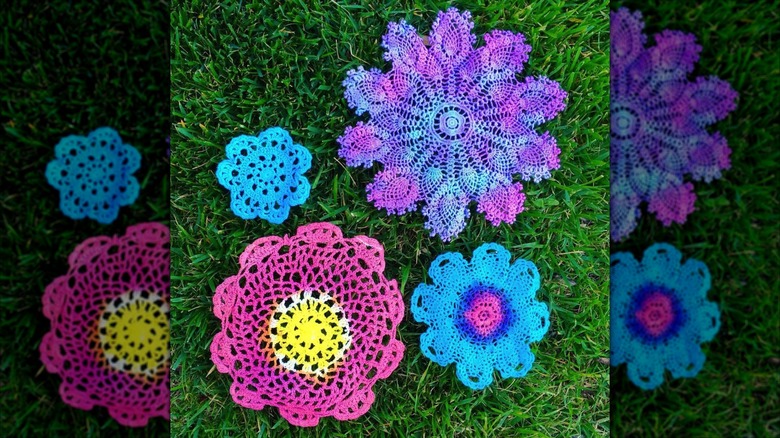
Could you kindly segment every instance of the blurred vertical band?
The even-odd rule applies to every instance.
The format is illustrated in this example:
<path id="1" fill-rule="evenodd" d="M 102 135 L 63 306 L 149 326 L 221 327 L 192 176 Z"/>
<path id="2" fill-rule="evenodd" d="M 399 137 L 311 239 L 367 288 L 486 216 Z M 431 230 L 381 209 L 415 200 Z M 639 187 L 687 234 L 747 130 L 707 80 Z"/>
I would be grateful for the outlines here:
<path id="1" fill-rule="evenodd" d="M 641 1 L 611 1 L 611 133 L 612 195 L 611 346 L 612 362 L 610 402 L 613 436 L 780 436 L 780 236 L 777 174 L 780 161 L 780 110 L 778 104 L 780 53 L 776 47 L 780 33 L 780 10 L 776 1 L 747 2 L 706 0 L 697 2 Z M 628 90 L 633 89 L 638 100 L 624 99 Z M 651 139 L 633 141 L 641 133 Z"/>
<path id="2" fill-rule="evenodd" d="M 41 359 L 42 338 L 55 324 L 47 318 L 58 305 L 72 313 L 72 320 L 98 316 L 119 323 L 122 303 L 106 298 L 110 290 L 146 301 L 157 296 L 132 279 L 127 287 L 103 272 L 69 270 L 69 256 L 79 244 L 122 235 L 137 224 L 156 222 L 166 229 L 169 222 L 169 160 L 167 152 L 170 121 L 169 29 L 169 3 L 157 0 L 88 1 L 24 1 L 6 2 L 0 11 L 0 210 L 2 217 L 0 237 L 0 430 L 4 436 L 93 436 L 97 435 L 168 436 L 170 423 L 162 417 L 151 418 L 145 426 L 129 429 L 109 414 L 123 387 L 112 401 L 102 402 L 88 397 L 78 409 L 63 401 L 59 389 L 65 378 L 48 372 Z M 56 159 L 55 146 L 68 136 L 86 136 L 100 127 L 112 127 L 124 143 L 132 145 L 140 159 L 140 167 L 126 161 L 128 156 L 115 153 L 110 141 L 80 142 L 84 167 L 76 165 L 74 180 L 84 181 L 75 188 L 100 198 L 99 190 L 123 192 L 137 186 L 138 193 L 133 203 L 128 195 L 119 203 L 116 217 L 72 219 L 60 209 L 62 192 L 47 182 L 46 165 Z M 83 308 L 56 292 L 47 296 L 55 301 L 43 305 L 46 287 L 67 274 L 90 276 L 94 280 L 82 293 L 100 296 L 94 313 L 83 313 Z M 106 347 L 107 335 L 96 318 L 84 333 L 72 334 L 90 350 L 92 359 L 127 365 L 133 361 Z M 111 398 L 107 382 L 87 373 L 72 385 L 99 387 L 104 397 Z M 122 165 L 130 166 L 135 183 L 128 176 L 124 188 L 112 185 L 121 174 Z M 130 255 L 120 261 L 130 271 L 142 269 L 141 259 Z M 139 359 L 129 366 L 132 372 L 146 373 L 150 363 Z M 150 332 L 131 326 L 124 334 L 145 338 Z M 72 369 L 87 365 L 63 360 L 59 365 Z M 158 337 L 156 347 L 167 349 L 167 335 Z M 117 381 L 106 370 L 91 371 Z M 166 233 L 164 246 L 167 255 L 170 241 Z M 109 246 L 106 254 L 116 250 Z"/>

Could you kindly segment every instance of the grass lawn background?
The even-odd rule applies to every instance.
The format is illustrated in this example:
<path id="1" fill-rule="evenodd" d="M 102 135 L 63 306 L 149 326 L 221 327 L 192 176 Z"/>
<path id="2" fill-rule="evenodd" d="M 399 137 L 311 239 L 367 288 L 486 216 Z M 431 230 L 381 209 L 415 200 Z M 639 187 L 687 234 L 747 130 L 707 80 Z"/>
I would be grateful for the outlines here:
<path id="1" fill-rule="evenodd" d="M 629 240 L 614 247 L 615 251 L 633 251 L 637 257 L 654 242 L 667 241 L 680 249 L 684 256 L 699 259 L 708 265 L 712 278 L 712 286 L 707 296 L 721 308 L 721 328 L 713 341 L 703 345 L 707 358 L 703 369 L 695 379 L 669 380 L 654 391 L 645 392 L 635 387 L 628 379 L 624 365 L 611 372 L 612 431 L 618 436 L 726 436 L 759 437 L 780 435 L 780 309 L 778 273 L 780 268 L 780 228 L 778 224 L 777 170 L 780 157 L 777 141 L 780 136 L 778 102 L 780 79 L 777 39 L 780 29 L 777 2 L 752 3 L 703 1 L 684 7 L 672 2 L 651 1 L 626 3 L 633 10 L 640 9 L 645 19 L 645 32 L 648 36 L 668 28 L 694 33 L 703 48 L 693 76 L 715 75 L 729 82 L 740 95 L 736 109 L 725 119 L 712 127 L 711 132 L 720 131 L 732 150 L 731 169 L 723 172 L 723 177 L 709 184 L 695 183 L 696 211 L 688 217 L 686 224 L 664 228 L 652 216 L 644 216 Z M 623 3 L 613 1 L 612 10 Z"/>
<path id="2" fill-rule="evenodd" d="M 145 0 L 107 3 L 75 0 L 70 2 L 8 2 L 0 13 L 0 147 L 3 153 L 0 175 L 0 207 L 3 219 L 0 240 L 0 349 L 0 430 L 3 436 L 167 436 L 170 424 L 162 418 L 152 419 L 146 428 L 126 429 L 111 418 L 105 408 L 95 407 L 90 412 L 72 408 L 61 400 L 59 393 L 60 376 L 48 373 L 39 358 L 38 345 L 50 326 L 42 312 L 41 298 L 48 283 L 68 271 L 67 257 L 78 244 L 91 236 L 123 234 L 127 226 L 146 221 L 169 222 L 169 168 L 165 139 L 169 131 L 169 64 L 167 46 L 169 31 L 169 8 L 164 2 Z M 89 219 L 75 221 L 63 215 L 59 208 L 59 192 L 48 184 L 44 174 L 47 163 L 54 158 L 54 147 L 61 138 L 70 134 L 84 135 L 101 126 L 115 127 L 125 142 L 137 147 L 142 156 L 142 166 L 135 174 L 142 187 L 134 205 L 121 208 L 117 219 L 108 226 Z"/>
<path id="3" fill-rule="evenodd" d="M 507 0 L 485 3 L 417 1 L 309 2 L 212 2 L 175 0 L 171 6 L 172 216 L 172 432 L 179 436 L 452 436 L 528 436 L 604 435 L 609 431 L 608 391 L 608 199 L 608 4 L 602 1 L 564 2 L 521 2 Z M 483 34 L 495 28 L 524 33 L 533 48 L 524 75 L 545 75 L 559 82 L 569 94 L 567 109 L 538 130 L 549 130 L 559 141 L 562 165 L 547 182 L 525 184 L 526 208 L 513 226 L 492 227 L 474 208 L 466 229 L 452 244 L 428 237 L 420 212 L 391 217 L 367 203 L 365 189 L 377 170 L 349 168 L 338 158 L 336 138 L 359 119 L 348 108 L 340 85 L 348 70 L 360 65 L 388 70 L 379 42 L 389 22 L 405 19 L 423 33 L 428 33 L 438 11 L 453 5 L 472 12 L 479 45 Z M 256 411 L 239 407 L 229 396 L 230 377 L 215 371 L 208 348 L 220 324 L 211 309 L 215 287 L 238 270 L 238 256 L 248 244 L 261 236 L 291 234 L 302 224 L 329 221 L 341 227 L 347 237 L 363 234 L 377 238 L 385 247 L 387 277 L 398 279 L 408 310 L 399 330 L 407 351 L 396 373 L 374 386 L 377 398 L 369 412 L 358 420 L 343 423 L 327 417 L 314 429 L 293 428 L 272 408 Z M 463 252 L 467 258 L 483 242 L 500 242 L 517 257 L 532 260 L 540 270 L 543 284 L 536 297 L 551 306 L 551 327 L 544 340 L 531 346 L 538 358 L 526 378 L 498 381 L 484 391 L 473 392 L 456 380 L 454 366 L 443 368 L 423 357 L 419 349 L 419 336 L 425 327 L 412 321 L 407 305 L 413 289 L 427 278 L 427 267 L 438 254 L 449 251 Z M 315 156 L 308 177 L 313 186 L 310 198 L 277 227 L 262 220 L 242 221 L 229 210 L 229 193 L 216 183 L 215 170 L 230 139 L 241 134 L 255 134 L 271 126 L 282 126 Z"/>

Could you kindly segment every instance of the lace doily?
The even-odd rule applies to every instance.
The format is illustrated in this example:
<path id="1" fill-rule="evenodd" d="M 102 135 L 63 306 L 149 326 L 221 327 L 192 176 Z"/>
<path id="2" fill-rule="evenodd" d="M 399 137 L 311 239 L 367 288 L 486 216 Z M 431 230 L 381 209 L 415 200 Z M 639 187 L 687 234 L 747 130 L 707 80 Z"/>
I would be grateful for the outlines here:
<path id="1" fill-rule="evenodd" d="M 478 208 L 495 227 L 502 222 L 511 224 L 523 209 L 524 197 L 521 184 L 512 181 L 516 173 L 524 180 L 550 178 L 550 170 L 559 167 L 559 149 L 554 138 L 547 133 L 539 135 L 534 128 L 556 116 L 564 107 L 565 93 L 556 82 L 543 77 L 517 80 L 531 49 L 523 35 L 497 29 L 484 35 L 485 45 L 475 49 L 476 37 L 470 32 L 473 26 L 470 13 L 450 9 L 438 15 L 430 34 L 430 47 L 426 47 L 414 27 L 402 21 L 390 24 L 382 42 L 386 60 L 392 62 L 392 69 L 386 74 L 375 68 L 351 70 L 343 83 L 348 104 L 359 115 L 368 112 L 372 119 L 347 128 L 338 141 L 341 146 L 339 153 L 350 166 L 370 166 L 377 161 L 385 167 L 367 187 L 368 199 L 393 215 L 416 210 L 418 201 L 426 203 L 421 212 L 427 217 L 426 228 L 446 241 L 455 238 L 465 226 L 471 200 L 478 202 Z"/>
<path id="2" fill-rule="evenodd" d="M 681 264 L 682 254 L 671 245 L 658 243 L 646 249 L 640 263 L 628 252 L 617 253 L 611 256 L 610 290 L 610 338 L 612 367 L 627 363 L 629 379 L 641 389 L 653 389 L 664 382 L 664 370 L 668 369 L 674 378 L 696 376 L 706 360 L 699 344 L 712 340 L 720 327 L 720 313 L 717 305 L 706 298 L 710 285 L 710 274 L 706 265 L 692 258 Z"/>
<path id="3" fill-rule="evenodd" d="M 420 347 L 424 355 L 442 367 L 455 362 L 457 376 L 463 384 L 474 390 L 482 389 L 493 383 L 493 370 L 497 369 L 503 378 L 524 377 L 531 368 L 535 358 L 528 344 L 541 340 L 549 327 L 549 312 L 547 305 L 536 300 L 535 295 L 540 286 L 540 278 L 536 266 L 530 261 L 519 259 L 510 265 L 511 254 L 502 246 L 494 243 L 485 243 L 475 250 L 471 262 L 467 262 L 460 253 L 445 253 L 435 258 L 428 272 L 434 284 L 421 284 L 415 289 L 411 301 L 411 312 L 416 320 L 429 326 L 421 336 Z"/>
<path id="4" fill-rule="evenodd" d="M 125 426 L 145 426 L 151 417 L 160 416 L 169 419 L 169 312 L 170 280 L 169 231 L 163 224 L 146 223 L 129 227 L 123 236 L 89 238 L 78 246 L 69 257 L 69 273 L 56 279 L 46 288 L 43 298 L 43 313 L 51 322 L 51 330 L 44 336 L 40 347 L 41 359 L 49 372 L 60 374 L 62 381 L 59 392 L 64 402 L 79 409 L 89 410 L 96 406 L 106 407 L 111 416 Z"/>
<path id="5" fill-rule="evenodd" d="M 120 206 L 130 206 L 137 198 L 139 191 L 139 183 L 132 174 L 140 168 L 141 156 L 133 146 L 123 143 L 118 133 L 111 128 L 103 127 L 91 132 L 87 137 L 72 135 L 62 138 L 55 147 L 55 159 L 47 164 L 46 177 L 50 185 L 60 191 L 60 208 L 65 215 L 73 219 L 90 218 L 104 224 L 112 223 L 117 217 Z"/>
<path id="6" fill-rule="evenodd" d="M 355 419 L 366 413 L 375 399 L 373 386 L 377 380 L 386 378 L 397 368 L 405 349 L 395 333 L 404 313 L 404 304 L 395 280 L 387 280 L 383 273 L 385 266 L 383 247 L 375 240 L 364 236 L 344 238 L 339 228 L 326 222 L 301 226 L 293 236 L 261 238 L 247 247 L 240 257 L 239 273 L 227 279 L 217 288 L 214 298 L 214 312 L 223 326 L 211 344 L 212 359 L 219 372 L 229 374 L 233 381 L 230 392 L 235 402 L 242 406 L 258 410 L 268 406 L 278 407 L 280 414 L 292 424 L 300 426 L 315 426 L 322 417 L 332 416 L 339 420 Z"/>
<path id="7" fill-rule="evenodd" d="M 287 219 L 290 208 L 304 203 L 309 195 L 311 187 L 307 178 L 303 175 L 311 166 L 312 155 L 305 147 L 294 143 L 288 132 L 277 126 L 262 132 L 256 137 L 241 135 L 231 140 L 226 149 L 226 159 L 219 163 L 216 174 L 219 183 L 231 192 L 231 209 L 237 216 L 247 220 L 259 217 L 277 225 Z"/>
<path id="8" fill-rule="evenodd" d="M 644 25 L 641 14 L 622 8 L 611 14 L 611 106 L 611 238 L 617 242 L 625 238 L 635 229 L 640 215 L 640 204 L 646 201 L 648 210 L 666 227 L 674 222 L 682 224 L 694 209 L 693 184 L 684 180 L 686 174 L 695 180 L 708 182 L 721 176 L 721 170 L 730 167 L 728 142 L 717 132 L 711 135 L 706 128 L 727 116 L 736 106 L 737 94 L 728 83 L 713 76 L 696 78 L 694 82 L 687 81 L 702 50 L 692 34 L 669 30 L 654 35 L 656 45 L 645 48 L 647 38 L 642 32 Z"/>

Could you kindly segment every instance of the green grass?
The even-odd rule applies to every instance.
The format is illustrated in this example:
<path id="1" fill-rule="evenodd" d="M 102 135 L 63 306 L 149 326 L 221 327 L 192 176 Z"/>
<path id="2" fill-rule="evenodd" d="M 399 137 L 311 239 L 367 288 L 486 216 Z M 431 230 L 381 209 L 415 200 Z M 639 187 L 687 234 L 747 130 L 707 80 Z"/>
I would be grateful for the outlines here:
<path id="1" fill-rule="evenodd" d="M 608 4 L 590 0 L 573 4 L 560 1 L 530 3 L 505 0 L 483 4 L 464 0 L 456 6 L 473 12 L 476 36 L 498 27 L 525 34 L 533 48 L 525 74 L 546 75 L 559 82 L 569 94 L 567 110 L 541 128 L 558 138 L 563 166 L 547 182 L 526 184 L 527 209 L 513 226 L 492 227 L 476 211 L 464 232 L 451 244 L 427 236 L 420 212 L 392 217 L 368 204 L 365 189 L 376 170 L 349 169 L 338 156 L 336 138 L 359 119 L 348 109 L 340 84 L 349 69 L 362 65 L 389 69 L 378 44 L 389 22 L 403 18 L 427 34 L 438 10 L 448 8 L 449 2 L 372 0 L 349 5 L 331 1 L 258 2 L 174 1 L 172 5 L 172 173 L 172 431 L 179 436 L 484 436 L 595 436 L 609 433 L 608 392 L 608 221 Z M 376 385 L 377 400 L 365 416 L 347 423 L 325 418 L 315 430 L 292 427 L 272 408 L 256 411 L 239 407 L 229 396 L 230 378 L 216 371 L 210 359 L 209 345 L 220 326 L 210 304 L 217 284 L 238 270 L 238 256 L 249 243 L 262 236 L 294 233 L 299 225 L 321 221 L 336 223 L 348 237 L 360 234 L 372 236 L 384 244 L 387 263 L 386 276 L 398 279 L 407 307 L 413 288 L 427 280 L 427 267 L 440 252 L 461 251 L 468 257 L 480 243 L 494 241 L 507 246 L 515 257 L 535 261 L 543 279 L 538 298 L 551 306 L 552 324 L 546 338 L 532 347 L 538 358 L 527 378 L 499 381 L 484 391 L 472 392 L 456 379 L 453 365 L 442 369 L 420 354 L 419 337 L 425 327 L 413 321 L 408 311 L 398 333 L 408 349 L 396 373 Z M 228 192 L 218 185 L 214 171 L 230 138 L 240 134 L 255 134 L 271 126 L 282 126 L 315 156 L 308 175 L 313 187 L 308 202 L 291 210 L 290 218 L 278 227 L 261 220 L 243 221 L 230 212 Z"/>
<path id="2" fill-rule="evenodd" d="M 668 28 L 692 32 L 703 47 L 694 75 L 715 75 L 731 83 L 740 95 L 737 109 L 714 127 L 726 138 L 732 151 L 732 168 L 711 184 L 696 183 L 696 210 L 683 226 L 664 228 L 654 220 L 643 219 L 630 240 L 617 246 L 615 250 L 633 250 L 637 255 L 654 241 L 666 241 L 680 248 L 686 257 L 692 257 L 706 262 L 713 278 L 708 297 L 720 305 L 722 326 L 714 341 L 704 345 L 707 361 L 696 379 L 669 380 L 653 392 L 644 392 L 633 386 L 626 376 L 625 366 L 614 369 L 611 375 L 611 399 L 612 431 L 621 436 L 726 436 L 759 437 L 780 435 L 780 336 L 779 271 L 780 231 L 778 227 L 777 167 L 780 162 L 777 100 L 780 83 L 777 37 L 780 30 L 777 2 L 743 5 L 734 1 L 702 1 L 686 9 L 670 2 L 632 2 L 631 9 L 641 9 L 645 18 L 647 35 Z"/>
<path id="3" fill-rule="evenodd" d="M 166 4 L 151 0 L 106 3 L 75 0 L 70 2 L 13 2 L 5 4 L 0 15 L 0 139 L 3 167 L 0 177 L 0 206 L 3 218 L 0 247 L 0 332 L 0 428 L 3 436 L 167 436 L 170 423 L 158 417 L 145 428 L 130 430 L 115 422 L 103 407 L 84 412 L 64 404 L 58 393 L 60 376 L 47 373 L 39 358 L 38 347 L 50 324 L 41 311 L 41 298 L 47 284 L 67 271 L 67 257 L 76 245 L 92 235 L 122 234 L 127 226 L 149 220 L 167 222 L 169 217 L 169 169 L 165 141 L 169 128 L 169 78 L 167 46 L 168 10 Z M 72 221 L 59 210 L 59 193 L 45 181 L 45 165 L 54 158 L 54 145 L 69 133 L 83 135 L 100 126 L 113 126 L 124 139 L 142 152 L 142 167 L 136 173 L 142 188 L 135 204 L 121 209 L 118 219 L 108 227 L 91 220 Z"/>

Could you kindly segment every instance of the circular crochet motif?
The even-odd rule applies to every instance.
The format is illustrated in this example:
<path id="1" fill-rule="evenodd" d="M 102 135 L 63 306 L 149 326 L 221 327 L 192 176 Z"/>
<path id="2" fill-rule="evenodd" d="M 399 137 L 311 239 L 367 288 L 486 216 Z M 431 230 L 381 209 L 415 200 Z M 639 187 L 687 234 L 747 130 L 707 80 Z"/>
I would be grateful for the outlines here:
<path id="1" fill-rule="evenodd" d="M 485 341 L 504 334 L 512 318 L 511 308 L 506 302 L 502 292 L 498 290 L 476 286 L 466 293 L 455 318 L 456 325 L 462 334 L 475 341 Z"/>
<path id="2" fill-rule="evenodd" d="M 55 159 L 47 164 L 46 177 L 50 185 L 60 191 L 60 207 L 64 214 L 73 219 L 81 219 L 88 217 L 104 224 L 112 223 L 117 217 L 120 206 L 130 205 L 137 199 L 140 184 L 132 174 L 140 168 L 141 156 L 133 146 L 123 143 L 118 133 L 111 128 L 103 127 L 92 131 L 87 137 L 72 135 L 62 138 L 55 148 Z"/>
<path id="3" fill-rule="evenodd" d="M 375 68 L 350 70 L 344 84 L 346 101 L 358 116 L 368 112 L 371 119 L 347 128 L 339 140 L 339 154 L 349 165 L 370 167 L 376 161 L 385 167 L 367 187 L 368 200 L 392 214 L 402 214 L 416 210 L 418 202 L 424 202 L 422 213 L 427 217 L 426 228 L 446 241 L 454 238 L 463 230 L 470 215 L 469 204 L 476 200 L 478 209 L 494 227 L 503 222 L 511 224 L 522 210 L 525 198 L 522 185 L 513 181 L 514 176 L 537 182 L 550 176 L 550 171 L 559 167 L 559 148 L 550 133 L 538 134 L 534 129 L 564 110 L 566 94 L 556 82 L 543 77 L 517 80 L 531 49 L 523 35 L 495 29 L 484 36 L 485 45 L 476 49 L 470 12 L 451 9 L 439 13 L 430 33 L 430 47 L 426 47 L 414 27 L 402 21 L 390 24 L 382 41 L 386 60 L 392 62 L 392 69 L 386 74 Z"/>
<path id="4" fill-rule="evenodd" d="M 709 134 L 706 127 L 724 118 L 735 108 L 738 95 L 728 83 L 714 76 L 696 78 L 695 82 L 687 81 L 701 50 L 693 35 L 677 31 L 667 30 L 655 35 L 655 46 L 645 47 L 647 38 L 642 32 L 644 25 L 641 14 L 622 8 L 611 14 L 611 204 L 611 239 L 617 241 L 625 239 L 634 230 L 641 215 L 640 204 L 645 202 L 649 210 L 667 227 L 674 222 L 682 224 L 693 210 L 696 196 L 693 192 L 693 184 L 685 181 L 686 174 L 696 181 L 708 182 L 721 176 L 721 171 L 730 167 L 728 142 L 718 133 Z"/>
<path id="5" fill-rule="evenodd" d="M 433 129 L 439 138 L 444 141 L 459 140 L 466 137 L 470 134 L 472 122 L 471 121 L 472 117 L 468 112 L 468 110 L 456 104 L 449 104 L 441 107 L 436 113 L 432 119 Z"/>
<path id="6" fill-rule="evenodd" d="M 282 366 L 292 371 L 316 374 L 322 376 L 343 356 L 346 349 L 350 347 L 349 323 L 342 310 L 328 294 L 308 291 L 290 297 L 278 305 L 270 320 L 270 338 L 273 350 Z"/>
<path id="7" fill-rule="evenodd" d="M 51 322 L 51 330 L 45 334 L 40 346 L 41 359 L 48 371 L 61 375 L 60 394 L 64 402 L 79 409 L 89 410 L 96 406 L 106 407 L 110 415 L 122 425 L 137 427 L 146 425 L 151 417 L 169 418 L 169 338 L 169 301 L 170 293 L 169 266 L 169 231 L 163 224 L 146 223 L 129 227 L 123 236 L 104 236 L 89 238 L 79 245 L 69 257 L 69 273 L 56 279 L 47 287 L 43 297 L 43 313 Z"/>
<path id="8" fill-rule="evenodd" d="M 522 377 L 530 370 L 535 359 L 528 344 L 541 340 L 549 327 L 549 311 L 546 305 L 536 300 L 535 295 L 541 283 L 537 267 L 528 260 L 519 259 L 510 265 L 511 254 L 499 244 L 489 243 L 476 248 L 470 264 L 458 253 L 445 253 L 435 259 L 428 271 L 434 285 L 421 284 L 415 289 L 411 301 L 411 309 L 414 319 L 430 326 L 421 336 L 420 346 L 424 355 L 442 367 L 455 362 L 457 376 L 462 383 L 473 390 L 484 389 L 493 382 L 493 370 L 497 369 L 503 378 Z"/>
<path id="9" fill-rule="evenodd" d="M 149 377 L 154 377 L 159 370 L 163 369 L 169 359 L 169 306 L 161 296 L 153 292 L 143 291 L 131 291 L 118 296 L 105 307 L 98 325 L 98 330 L 101 349 L 110 366 L 120 371 L 145 374 Z"/>
<path id="10" fill-rule="evenodd" d="M 277 407 L 282 417 L 297 426 L 316 426 L 322 417 L 331 416 L 339 420 L 353 420 L 366 413 L 375 399 L 373 385 L 380 379 L 385 379 L 397 368 L 405 349 L 395 333 L 404 313 L 404 304 L 395 280 L 388 280 L 383 273 L 385 266 L 383 247 L 375 240 L 364 236 L 344 238 L 339 228 L 328 223 L 315 223 L 298 228 L 296 235 L 282 237 L 272 236 L 259 239 L 247 247 L 240 257 L 240 271 L 218 286 L 214 298 L 214 312 L 221 322 L 221 329 L 211 344 L 212 359 L 219 372 L 229 374 L 232 380 L 230 393 L 234 401 L 244 407 L 260 410 L 267 406 Z"/>
<path id="11" fill-rule="evenodd" d="M 689 259 L 681 265 L 682 254 L 671 245 L 658 243 L 651 246 L 645 252 L 640 263 L 629 253 L 617 253 L 612 256 L 612 266 L 610 276 L 611 362 L 614 367 L 627 362 L 629 379 L 641 389 L 652 389 L 664 383 L 664 369 L 670 370 L 674 378 L 696 376 L 704 364 L 705 356 L 699 344 L 712 340 L 719 329 L 720 323 L 720 313 L 716 304 L 707 300 L 706 295 L 710 287 L 710 275 L 706 265 L 696 259 Z"/>
<path id="12" fill-rule="evenodd" d="M 288 132 L 281 128 L 274 127 L 260 133 L 257 137 L 241 135 L 231 140 L 226 149 L 226 159 L 219 163 L 216 174 L 220 184 L 231 192 L 231 209 L 237 216 L 247 220 L 259 217 L 275 224 L 280 224 L 288 218 L 290 207 L 303 204 L 309 196 L 311 187 L 309 181 L 303 174 L 310 169 L 312 156 L 305 147 L 294 143 Z"/>
<path id="13" fill-rule="evenodd" d="M 663 342 L 678 333 L 679 329 L 686 319 L 685 313 L 681 307 L 680 302 L 673 291 L 656 284 L 648 283 L 636 292 L 631 306 L 628 310 L 627 322 L 629 331 L 636 337 L 640 337 L 649 343 Z"/>

